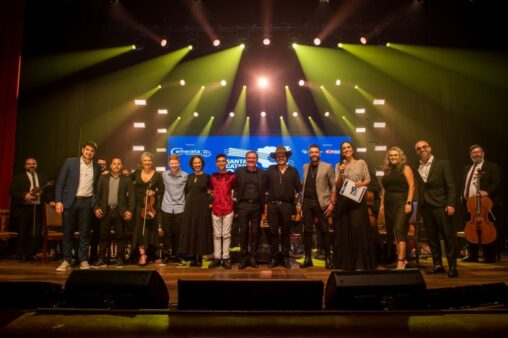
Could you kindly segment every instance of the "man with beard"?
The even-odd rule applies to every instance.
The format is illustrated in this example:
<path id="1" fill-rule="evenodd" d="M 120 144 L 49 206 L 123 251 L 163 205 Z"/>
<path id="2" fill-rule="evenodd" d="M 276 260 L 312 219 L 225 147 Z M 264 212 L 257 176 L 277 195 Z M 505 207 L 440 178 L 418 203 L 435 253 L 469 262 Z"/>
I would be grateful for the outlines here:
<path id="1" fill-rule="evenodd" d="M 298 171 L 293 167 L 289 166 L 288 160 L 292 153 L 283 146 L 278 146 L 275 151 L 269 155 L 278 162 L 276 165 L 272 165 L 266 170 L 267 202 L 267 213 L 272 235 L 271 248 L 271 253 L 272 257 L 269 265 L 270 269 L 280 264 L 284 267 L 290 269 L 291 267 L 289 259 L 290 238 L 291 216 L 294 213 L 295 203 L 299 203 L 299 194 L 302 187 Z M 279 245 L 282 250 L 279 252 Z"/>
<path id="2" fill-rule="evenodd" d="M 497 232 L 497 239 L 493 244 L 482 245 L 484 263 L 492 263 L 496 262 L 496 255 L 504 238 L 503 219 L 500 206 L 501 204 L 501 175 L 499 166 L 495 163 L 485 160 L 485 153 L 483 149 L 480 145 L 472 145 L 469 150 L 472 163 L 465 167 L 464 176 L 464 188 L 462 191 L 462 197 L 465 205 L 468 199 L 478 194 L 482 197 L 488 196 L 493 201 L 492 213 L 496 218 L 495 224 Z M 470 262 L 478 262 L 479 244 L 468 243 L 468 256 L 461 261 Z"/>
<path id="3" fill-rule="evenodd" d="M 418 166 L 415 171 L 418 182 L 418 199 L 419 207 L 421 211 L 433 261 L 433 269 L 429 272 L 434 273 L 445 273 L 442 261 L 440 242 L 440 234 L 444 239 L 449 269 L 448 274 L 449 277 L 457 277 L 458 273 L 456 268 L 457 254 L 457 235 L 452 216 L 455 212 L 456 198 L 456 190 L 451 173 L 448 162 L 444 160 L 437 159 L 431 154 L 432 149 L 428 142 L 424 140 L 420 140 L 415 145 L 415 150 L 420 160 Z M 412 201 L 407 201 L 407 203 L 412 203 Z"/>
<path id="4" fill-rule="evenodd" d="M 47 199 L 47 195 L 44 191 L 44 187 L 48 184 L 47 178 L 44 174 L 37 172 L 37 160 L 31 156 L 25 159 L 25 172 L 19 174 L 14 177 L 10 187 L 10 193 L 12 201 L 12 213 L 11 215 L 13 223 L 17 226 L 18 236 L 18 257 L 20 262 L 35 261 L 41 237 L 41 232 L 43 205 Z"/>
<path id="5" fill-rule="evenodd" d="M 333 264 L 330 255 L 330 240 L 328 219 L 333 213 L 336 197 L 335 174 L 331 164 L 320 161 L 320 147 L 315 144 L 309 146 L 308 153 L 311 162 L 303 165 L 303 193 L 302 212 L 304 227 L 304 239 L 305 261 L 299 266 L 302 268 L 312 267 L 313 265 L 311 254 L 312 250 L 312 236 L 314 220 L 317 217 L 316 231 L 320 231 L 322 238 L 322 245 L 325 255 L 325 267 L 332 270 Z"/>

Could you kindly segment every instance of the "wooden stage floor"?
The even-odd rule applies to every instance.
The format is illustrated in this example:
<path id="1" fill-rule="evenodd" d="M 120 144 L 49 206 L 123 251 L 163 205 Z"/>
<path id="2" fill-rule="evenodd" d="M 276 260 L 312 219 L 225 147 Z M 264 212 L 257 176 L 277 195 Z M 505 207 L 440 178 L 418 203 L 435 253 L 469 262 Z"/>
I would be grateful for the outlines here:
<path id="1" fill-rule="evenodd" d="M 299 268 L 297 262 L 292 261 L 292 269 L 286 269 L 282 267 L 271 269 L 262 264 L 256 269 L 249 267 L 240 271 L 235 264 L 231 270 L 207 268 L 208 262 L 204 261 L 204 268 L 192 268 L 170 264 L 160 268 L 156 262 L 148 265 L 142 269 L 154 269 L 159 272 L 165 281 L 169 290 L 171 307 L 176 306 L 178 301 L 177 284 L 178 279 L 195 279 L 199 280 L 222 279 L 252 280 L 267 279 L 305 279 L 327 281 L 330 271 L 320 267 L 316 267 L 304 269 Z M 431 268 L 431 258 L 420 259 L 420 267 L 428 289 L 450 287 L 485 284 L 499 282 L 508 283 L 508 257 L 503 255 L 501 262 L 488 264 L 480 263 L 458 263 L 459 278 L 450 278 L 445 274 L 438 274 L 432 275 L 424 272 Z M 42 281 L 56 283 L 64 285 L 70 272 L 55 272 L 59 262 L 49 262 L 21 263 L 12 259 L 0 259 L 0 281 Z M 129 269 L 138 270 L 142 268 L 133 265 L 127 265 L 122 269 Z M 390 269 L 394 266 L 381 266 L 377 269 Z M 114 266 L 106 269 L 117 270 Z M 414 262 L 408 266 L 416 267 Z"/>

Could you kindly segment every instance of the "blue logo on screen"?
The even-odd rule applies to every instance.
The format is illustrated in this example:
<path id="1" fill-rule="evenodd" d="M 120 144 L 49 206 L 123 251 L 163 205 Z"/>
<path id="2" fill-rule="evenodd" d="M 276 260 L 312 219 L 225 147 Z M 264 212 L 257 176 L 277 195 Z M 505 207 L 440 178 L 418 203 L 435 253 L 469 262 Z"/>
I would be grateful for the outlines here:
<path id="1" fill-rule="evenodd" d="M 226 154 L 228 162 L 227 169 L 234 172 L 238 167 L 246 166 L 245 157 L 247 152 L 254 149 L 258 154 L 258 166 L 265 169 L 271 165 L 276 164 L 275 160 L 270 157 L 270 154 L 275 151 L 276 147 L 282 145 L 288 150 L 292 151 L 292 155 L 289 159 L 289 164 L 297 169 L 302 177 L 303 164 L 309 161 L 307 148 L 312 144 L 316 144 L 320 146 L 321 150 L 321 160 L 333 164 L 339 162 L 340 144 L 345 141 L 350 141 L 350 136 L 251 136 L 247 137 L 239 136 L 168 136 L 168 154 L 176 154 L 180 156 L 181 165 L 183 170 L 189 173 L 192 172 L 189 165 L 190 158 L 195 155 L 201 155 L 205 160 L 205 166 L 204 171 L 208 173 L 212 173 L 216 171 L 215 160 L 215 156 L 220 153 Z"/>

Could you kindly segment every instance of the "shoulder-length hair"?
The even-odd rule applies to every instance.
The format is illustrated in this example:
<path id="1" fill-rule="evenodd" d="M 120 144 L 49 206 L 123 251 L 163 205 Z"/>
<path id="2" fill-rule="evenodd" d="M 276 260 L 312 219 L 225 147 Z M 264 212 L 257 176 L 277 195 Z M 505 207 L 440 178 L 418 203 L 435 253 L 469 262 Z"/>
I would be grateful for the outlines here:
<path id="1" fill-rule="evenodd" d="M 343 157 L 342 150 L 343 145 L 346 144 L 346 143 L 350 145 L 353 150 L 352 157 L 356 160 L 357 158 L 354 146 L 352 144 L 350 141 L 345 141 L 340 144 L 340 163 L 342 163 L 345 158 Z"/>
<path id="2" fill-rule="evenodd" d="M 384 161 L 384 165 L 383 170 L 385 173 L 389 173 L 391 171 L 392 167 L 395 167 L 396 171 L 403 172 L 404 168 L 407 164 L 407 157 L 402 149 L 396 146 L 392 146 L 386 153 Z M 400 159 L 400 162 L 394 166 L 391 165 L 389 161 L 389 153 L 392 151 L 397 151 L 399 155 Z"/>

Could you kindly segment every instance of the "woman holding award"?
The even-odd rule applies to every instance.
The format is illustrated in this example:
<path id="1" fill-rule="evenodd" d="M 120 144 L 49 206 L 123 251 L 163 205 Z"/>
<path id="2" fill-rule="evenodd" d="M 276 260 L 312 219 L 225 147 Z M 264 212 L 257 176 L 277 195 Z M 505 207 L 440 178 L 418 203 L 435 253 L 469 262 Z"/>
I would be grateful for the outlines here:
<path id="1" fill-rule="evenodd" d="M 363 195 L 367 186 L 371 181 L 366 161 L 356 158 L 352 144 L 346 141 L 341 144 L 341 160 L 336 166 L 336 183 L 338 192 L 337 196 L 336 210 L 336 214 L 334 226 L 334 260 L 336 269 L 351 270 L 372 270 L 376 268 L 376 258 L 374 242 L 371 231 L 367 207 L 365 199 Z"/>

